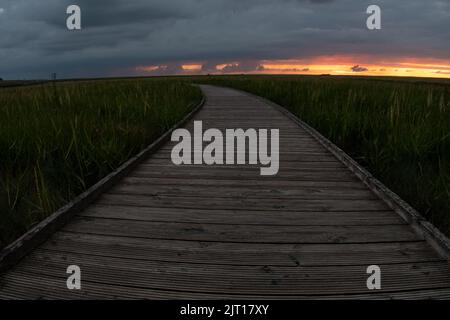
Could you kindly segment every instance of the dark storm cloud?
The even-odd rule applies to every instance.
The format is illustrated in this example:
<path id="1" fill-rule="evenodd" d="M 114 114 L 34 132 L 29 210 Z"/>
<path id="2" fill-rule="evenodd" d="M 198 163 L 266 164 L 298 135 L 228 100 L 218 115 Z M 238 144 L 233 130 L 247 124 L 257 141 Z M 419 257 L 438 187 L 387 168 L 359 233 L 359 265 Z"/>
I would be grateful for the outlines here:
<path id="1" fill-rule="evenodd" d="M 150 23 L 157 21 L 172 19 L 183 19 L 192 16 L 190 7 L 185 5 L 187 1 L 146 1 L 142 0 L 134 1 L 112 0 L 80 0 L 76 1 L 68 0 L 57 0 L 53 7 L 60 10 L 53 10 L 51 14 L 47 15 L 47 22 L 59 27 L 61 24 L 61 20 L 65 21 L 65 17 L 60 14 L 69 5 L 75 3 L 82 8 L 88 9 L 83 12 L 83 23 L 86 28 L 98 26 L 120 26 L 137 24 L 142 23 Z M 43 14 L 37 15 L 35 11 L 32 16 L 38 19 Z"/>
<path id="2" fill-rule="evenodd" d="M 217 64 L 229 64 L 228 71 L 246 72 L 260 68 L 259 61 L 263 60 L 313 57 L 319 55 L 360 54 L 365 55 L 430 57 L 450 59 L 450 3 L 442 0 L 400 0 L 394 1 L 378 0 L 205 0 L 62 0 L 0 0 L 0 60 L 0 76 L 6 78 L 47 77 L 49 73 L 55 72 L 64 77 L 96 76 L 129 74 L 138 66 L 154 65 L 175 66 L 190 62 L 202 64 L 204 72 L 214 72 Z M 70 4 L 78 4 L 82 9 L 83 31 L 69 32 L 65 27 L 65 9 Z M 365 10 L 369 4 L 378 4 L 382 7 L 383 27 L 380 31 L 368 31 L 365 25 L 366 15 Z M 167 67 L 166 72 L 179 71 L 179 67 Z"/>

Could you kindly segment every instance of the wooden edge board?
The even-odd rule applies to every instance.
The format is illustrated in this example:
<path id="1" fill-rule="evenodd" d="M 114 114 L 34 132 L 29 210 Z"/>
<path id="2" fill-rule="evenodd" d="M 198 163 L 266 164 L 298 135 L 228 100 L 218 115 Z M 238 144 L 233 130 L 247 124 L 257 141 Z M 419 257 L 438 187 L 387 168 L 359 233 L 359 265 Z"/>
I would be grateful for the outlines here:
<path id="1" fill-rule="evenodd" d="M 287 109 L 267 99 L 239 89 L 231 88 L 249 96 L 253 97 L 271 106 L 292 120 L 305 130 L 322 145 L 329 151 L 366 185 L 366 186 L 398 214 L 418 233 L 423 236 L 428 243 L 437 251 L 440 256 L 450 262 L 450 239 L 445 235 L 431 223 L 426 220 L 421 214 L 399 196 L 391 190 L 337 146 L 313 128 L 301 120 Z"/>
<path id="2" fill-rule="evenodd" d="M 202 100 L 193 110 L 156 140 L 143 150 L 106 176 L 91 187 L 32 228 L 12 243 L 0 251 L 0 273 L 7 271 L 29 253 L 36 247 L 44 242 L 55 232 L 61 228 L 75 215 L 86 208 L 103 193 L 109 189 L 130 172 L 138 165 L 148 158 L 151 154 L 157 151 L 165 142 L 169 140 L 173 131 L 183 125 L 189 120 L 202 108 L 206 101 L 204 94 Z"/>

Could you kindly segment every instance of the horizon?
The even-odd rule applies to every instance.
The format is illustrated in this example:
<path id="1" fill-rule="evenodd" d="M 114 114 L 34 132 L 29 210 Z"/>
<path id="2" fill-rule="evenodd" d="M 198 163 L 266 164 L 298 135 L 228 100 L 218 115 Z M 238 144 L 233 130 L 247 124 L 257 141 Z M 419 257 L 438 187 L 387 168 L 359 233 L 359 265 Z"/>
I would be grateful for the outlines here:
<path id="1" fill-rule="evenodd" d="M 209 77 L 246 76 L 265 77 L 269 76 L 278 77 L 314 77 L 352 79 L 369 79 L 374 80 L 397 81 L 426 81 L 440 83 L 441 81 L 450 82 L 450 78 L 442 77 L 410 76 L 391 75 L 384 76 L 380 75 L 358 74 L 350 74 L 346 75 L 338 74 L 318 74 L 284 73 L 219 73 L 197 74 L 194 73 L 190 74 L 176 74 L 154 75 L 131 75 L 98 77 L 94 76 L 81 78 L 71 77 L 64 78 L 58 77 L 54 79 L 42 78 L 38 78 L 28 79 L 24 78 L 20 79 L 1 79 L 6 83 L 16 83 L 26 85 L 32 85 L 35 83 L 46 83 L 54 81 L 59 82 L 82 81 L 110 80 L 145 79 L 157 78 L 198 77 Z"/>

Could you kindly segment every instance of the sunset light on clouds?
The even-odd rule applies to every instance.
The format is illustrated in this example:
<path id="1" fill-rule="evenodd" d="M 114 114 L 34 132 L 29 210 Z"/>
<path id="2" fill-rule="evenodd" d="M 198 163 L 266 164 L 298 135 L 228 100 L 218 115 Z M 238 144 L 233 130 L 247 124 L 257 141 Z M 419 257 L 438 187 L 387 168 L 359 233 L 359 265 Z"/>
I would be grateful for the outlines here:
<path id="1" fill-rule="evenodd" d="M 319 57 L 306 61 L 269 61 L 261 63 L 264 68 L 261 72 L 269 73 L 316 74 L 351 75 L 357 74 L 361 75 L 384 76 L 430 77 L 443 77 L 450 78 L 450 60 L 416 59 L 405 58 L 395 62 L 374 59 L 373 62 L 365 62 L 371 59 L 361 59 L 349 57 Z"/>
<path id="2" fill-rule="evenodd" d="M 176 70 L 172 70 L 174 75 L 205 74 L 239 74 L 243 73 L 250 74 L 299 74 L 320 75 L 324 74 L 337 75 L 384 76 L 422 77 L 441 78 L 450 78 L 450 60 L 406 58 L 399 59 L 398 61 L 390 61 L 380 58 L 374 59 L 368 56 L 361 57 L 343 56 L 317 56 L 319 57 L 308 59 L 270 60 L 263 60 L 253 63 L 254 69 L 239 70 L 240 61 L 234 61 L 229 63 L 219 64 L 207 70 L 203 70 L 203 63 L 194 63 L 180 64 Z M 136 68 L 136 72 L 144 74 L 160 74 L 169 69 L 170 65 L 141 66 Z"/>

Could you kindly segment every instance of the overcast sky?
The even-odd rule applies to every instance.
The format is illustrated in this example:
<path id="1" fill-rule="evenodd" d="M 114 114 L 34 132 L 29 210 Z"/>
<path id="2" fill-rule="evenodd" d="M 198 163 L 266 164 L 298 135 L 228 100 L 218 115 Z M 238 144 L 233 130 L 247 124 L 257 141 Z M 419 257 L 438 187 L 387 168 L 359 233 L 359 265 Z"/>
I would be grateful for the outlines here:
<path id="1" fill-rule="evenodd" d="M 262 61 L 280 61 L 292 59 L 312 59 L 322 56 L 354 56 L 355 72 L 364 71 L 363 63 L 377 60 L 394 61 L 406 58 L 423 59 L 450 60 L 450 0 L 244 0 L 10 0 L 0 0 L 0 76 L 7 79 L 48 78 L 50 73 L 57 72 L 59 77 L 81 77 L 131 75 L 145 73 L 145 66 L 167 66 L 150 72 L 157 73 L 179 73 L 182 64 L 203 64 L 203 72 L 214 72 L 217 65 L 230 64 L 224 72 L 250 72 L 261 68 Z M 80 5 L 82 12 L 82 31 L 68 31 L 66 27 L 66 7 L 71 4 Z M 378 4 L 382 10 L 382 30 L 372 32 L 366 28 L 366 10 L 369 4 Z"/>

